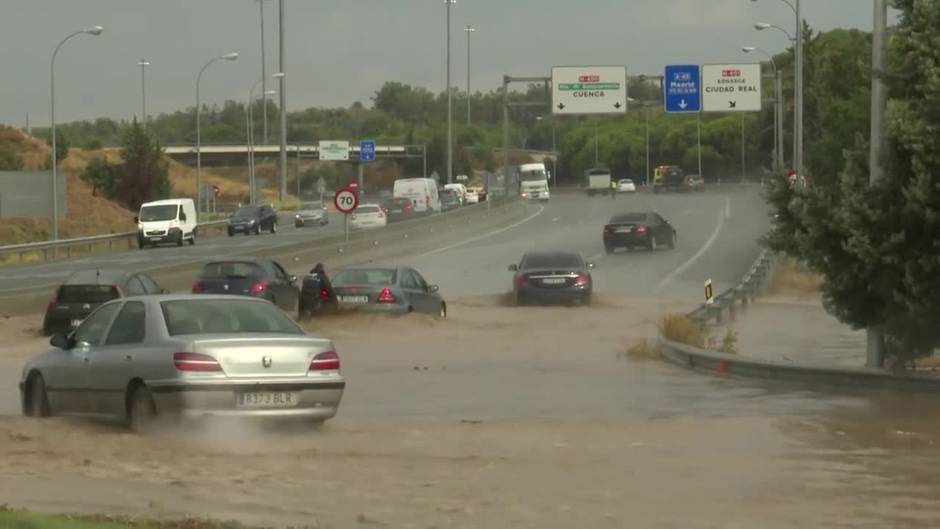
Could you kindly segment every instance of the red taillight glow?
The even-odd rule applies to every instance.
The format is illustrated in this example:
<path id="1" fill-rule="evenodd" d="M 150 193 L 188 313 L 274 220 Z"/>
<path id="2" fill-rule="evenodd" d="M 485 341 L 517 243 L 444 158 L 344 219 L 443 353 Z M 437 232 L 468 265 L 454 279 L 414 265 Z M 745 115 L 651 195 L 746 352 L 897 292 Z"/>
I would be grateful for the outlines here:
<path id="1" fill-rule="evenodd" d="M 611 233 L 611 229 L 608 227 L 604 227 L 603 232 L 604 234 L 608 234 Z"/>
<path id="2" fill-rule="evenodd" d="M 194 294 L 202 293 L 205 291 L 201 282 L 197 282 L 192 285 L 191 292 Z"/>
<path id="3" fill-rule="evenodd" d="M 268 286 L 268 282 L 265 280 L 261 280 L 252 285 L 250 289 L 250 294 L 258 294 L 264 292 Z"/>
<path id="4" fill-rule="evenodd" d="M 521 286 L 526 285 L 529 283 L 528 277 L 526 276 L 519 276 L 517 279 L 517 284 Z"/>
<path id="5" fill-rule="evenodd" d="M 175 369 L 179 371 L 198 372 L 222 372 L 222 368 L 216 359 L 208 355 L 199 353 L 185 352 L 178 352 L 173 355 Z"/>
<path id="6" fill-rule="evenodd" d="M 325 289 L 322 289 L 320 292 L 320 297 L 326 299 L 330 298 L 330 294 L 329 290 Z"/>
<path id="7" fill-rule="evenodd" d="M 588 285 L 590 280 L 589 276 L 585 274 L 581 274 L 576 278 L 575 282 L 575 286 L 584 286 Z"/>
<path id="8" fill-rule="evenodd" d="M 387 288 L 383 288 L 378 297 L 376 301 L 378 303 L 396 303 L 397 299 L 391 291 L 391 290 Z"/>
<path id="9" fill-rule="evenodd" d="M 412 209 L 413 207 L 413 205 L 409 202 L 404 205 L 404 209 L 407 210 Z"/>
<path id="10" fill-rule="evenodd" d="M 647 231 L 647 226 L 643 225 L 639 225 L 638 227 L 637 225 L 636 232 L 639 233 L 646 233 Z"/>
<path id="11" fill-rule="evenodd" d="M 313 359 L 309 367 L 309 371 L 340 371 L 340 358 L 336 352 L 331 351 L 318 354 Z"/>
<path id="12" fill-rule="evenodd" d="M 431 204 L 430 203 L 430 198 L 427 194 L 425 198 L 426 204 L 427 205 Z"/>

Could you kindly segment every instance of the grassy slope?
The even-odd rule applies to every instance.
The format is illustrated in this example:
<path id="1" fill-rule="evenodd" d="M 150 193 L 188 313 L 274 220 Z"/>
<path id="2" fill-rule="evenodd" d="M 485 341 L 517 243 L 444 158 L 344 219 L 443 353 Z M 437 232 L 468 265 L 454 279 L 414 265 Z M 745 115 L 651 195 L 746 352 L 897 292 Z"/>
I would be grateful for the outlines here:
<path id="1" fill-rule="evenodd" d="M 101 516 L 81 516 L 47 515 L 27 512 L 13 511 L 0 507 L 0 528 L 7 529 L 156 529 L 246 529 L 243 525 L 233 522 L 223 522 L 191 519 L 178 521 L 166 521 L 142 520 L 119 517 Z"/>

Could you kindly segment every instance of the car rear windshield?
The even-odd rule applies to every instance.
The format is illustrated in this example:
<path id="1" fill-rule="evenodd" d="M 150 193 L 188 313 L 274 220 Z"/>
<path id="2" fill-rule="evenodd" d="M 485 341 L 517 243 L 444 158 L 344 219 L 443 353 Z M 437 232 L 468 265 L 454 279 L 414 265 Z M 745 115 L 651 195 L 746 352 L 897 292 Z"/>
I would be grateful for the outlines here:
<path id="1" fill-rule="evenodd" d="M 159 205 L 142 207 L 139 214 L 139 218 L 140 222 L 148 222 L 173 220 L 177 218 L 178 205 L 174 204 L 170 205 Z"/>
<path id="2" fill-rule="evenodd" d="M 271 333 L 301 335 L 305 333 L 278 308 L 267 302 L 233 298 L 229 299 L 179 300 L 161 302 L 161 306 L 169 335 L 214 334 Z"/>
<path id="3" fill-rule="evenodd" d="M 379 213 L 380 211 L 380 207 L 373 205 L 365 205 L 357 208 L 354 212 L 362 214 Z"/>
<path id="4" fill-rule="evenodd" d="M 201 274 L 201 278 L 205 279 L 220 278 L 238 278 L 259 277 L 263 277 L 263 270 L 257 263 L 251 262 L 241 262 L 233 261 L 231 262 L 217 262 L 209 263 L 205 265 Z"/>
<path id="5" fill-rule="evenodd" d="M 610 223 L 628 223 L 645 222 L 647 218 L 647 214 L 643 213 L 629 213 L 625 214 L 621 214 L 615 215 L 610 219 Z"/>
<path id="6" fill-rule="evenodd" d="M 555 254 L 553 255 L 532 255 L 526 256 L 522 267 L 528 269 L 543 268 L 582 268 L 582 260 L 578 255 L 572 254 Z"/>
<path id="7" fill-rule="evenodd" d="M 391 285 L 396 284 L 397 276 L 397 269 L 347 269 L 339 272 L 333 277 L 333 286 L 360 285 L 372 286 Z"/>
<path id="8" fill-rule="evenodd" d="M 317 203 L 304 203 L 300 205 L 300 210 L 305 211 L 310 211 L 323 209 L 321 204 Z"/>
<path id="9" fill-rule="evenodd" d="M 256 207 L 243 207 L 238 210 L 234 213 L 233 218 L 255 218 L 258 214 L 260 208 Z"/>
<path id="10" fill-rule="evenodd" d="M 118 289 L 112 285 L 62 285 L 59 290 L 57 301 L 61 303 L 103 303 L 120 297 Z"/>

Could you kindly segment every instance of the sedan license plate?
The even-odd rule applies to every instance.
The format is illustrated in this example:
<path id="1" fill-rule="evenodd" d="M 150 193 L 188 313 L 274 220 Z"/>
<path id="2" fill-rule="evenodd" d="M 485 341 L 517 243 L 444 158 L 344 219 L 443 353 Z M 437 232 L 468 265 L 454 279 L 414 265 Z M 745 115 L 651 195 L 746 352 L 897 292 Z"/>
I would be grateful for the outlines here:
<path id="1" fill-rule="evenodd" d="M 294 407 L 297 403 L 297 397 L 295 393 L 287 392 L 246 392 L 237 394 L 237 401 L 238 407 L 247 408 Z"/>
<path id="2" fill-rule="evenodd" d="M 553 285 L 557 285 L 565 283 L 567 281 L 563 278 L 546 278 L 541 281 L 545 284 Z"/>
<path id="3" fill-rule="evenodd" d="M 150 237 L 150 240 L 153 241 L 157 241 L 161 240 L 161 237 L 157 236 L 155 237 Z"/>
<path id="4" fill-rule="evenodd" d="M 617 233 L 632 233 L 634 228 L 630 227 L 623 227 L 621 228 L 616 228 L 615 231 Z"/>
<path id="5" fill-rule="evenodd" d="M 83 320 L 79 319 L 72 319 L 70 323 L 71 327 L 76 328 L 81 324 Z"/>
<path id="6" fill-rule="evenodd" d="M 343 303 L 352 303 L 357 304 L 368 303 L 368 296 L 339 296 L 339 301 Z"/>

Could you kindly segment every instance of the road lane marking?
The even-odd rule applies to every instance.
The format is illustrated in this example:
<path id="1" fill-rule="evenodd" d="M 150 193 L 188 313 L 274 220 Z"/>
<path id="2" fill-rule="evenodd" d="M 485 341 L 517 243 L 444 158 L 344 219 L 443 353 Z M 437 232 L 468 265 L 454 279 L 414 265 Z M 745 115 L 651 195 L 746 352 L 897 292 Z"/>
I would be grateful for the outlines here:
<path id="1" fill-rule="evenodd" d="M 538 211 L 521 220 L 493 231 L 469 238 L 462 241 L 415 256 L 415 258 L 421 258 L 433 255 L 459 247 L 480 240 L 502 233 L 526 223 L 542 214 L 545 210 L 545 206 L 540 205 Z"/>
<path id="2" fill-rule="evenodd" d="M 730 198 L 726 198 L 726 206 L 718 211 L 718 222 L 712 234 L 702 247 L 688 260 L 677 268 L 659 283 L 655 291 L 657 295 L 673 280 L 689 268 L 708 251 L 715 242 L 720 234 L 726 218 L 730 217 L 731 207 L 731 203 Z"/>

